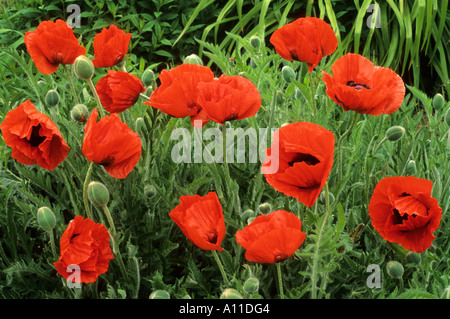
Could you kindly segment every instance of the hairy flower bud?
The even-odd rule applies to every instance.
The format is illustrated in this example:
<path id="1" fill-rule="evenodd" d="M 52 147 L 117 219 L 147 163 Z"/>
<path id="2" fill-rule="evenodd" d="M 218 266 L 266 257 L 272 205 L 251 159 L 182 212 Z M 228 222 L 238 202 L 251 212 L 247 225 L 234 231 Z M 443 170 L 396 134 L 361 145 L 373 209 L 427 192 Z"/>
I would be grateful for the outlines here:
<path id="1" fill-rule="evenodd" d="M 146 184 L 144 187 L 144 194 L 147 198 L 151 199 L 152 198 L 156 195 L 156 189 L 154 185 Z"/>
<path id="2" fill-rule="evenodd" d="M 228 288 L 224 290 L 220 296 L 220 299 L 243 299 L 242 295 L 235 289 L 231 288 Z"/>
<path id="3" fill-rule="evenodd" d="M 203 62 L 200 57 L 195 54 L 191 54 L 184 59 L 184 63 L 188 63 L 192 64 L 203 65 Z"/>
<path id="4" fill-rule="evenodd" d="M 167 291 L 163 290 L 155 290 L 150 294 L 149 299 L 170 299 L 170 295 Z"/>
<path id="5" fill-rule="evenodd" d="M 105 185 L 99 182 L 93 181 L 89 183 L 88 188 L 88 197 L 91 202 L 96 206 L 102 206 L 107 204 L 109 200 L 109 192 Z"/>
<path id="6" fill-rule="evenodd" d="M 420 254 L 416 252 L 411 251 L 407 253 L 405 257 L 407 262 L 409 263 L 420 264 L 421 260 L 421 256 Z"/>
<path id="7" fill-rule="evenodd" d="M 141 80 L 145 88 L 153 84 L 154 79 L 155 81 L 155 76 L 154 72 L 150 69 L 146 69 L 143 73 L 141 77 Z"/>
<path id="8" fill-rule="evenodd" d="M 260 48 L 261 44 L 261 41 L 259 37 L 255 35 L 254 35 L 250 37 L 249 41 L 251 46 L 256 49 Z"/>
<path id="9" fill-rule="evenodd" d="M 60 97 L 58 92 L 57 91 L 52 89 L 47 92 L 45 96 L 45 102 L 49 107 L 53 107 L 57 105 L 60 101 Z"/>
<path id="10" fill-rule="evenodd" d="M 253 217 L 255 216 L 255 212 L 251 209 L 246 209 L 241 215 L 241 217 L 242 221 L 246 221 L 248 218 Z"/>
<path id="11" fill-rule="evenodd" d="M 259 289 L 259 281 L 257 278 L 253 277 L 249 278 L 244 282 L 243 288 L 246 293 L 251 294 L 252 294 L 256 293 Z"/>
<path id="12" fill-rule="evenodd" d="M 387 270 L 388 274 L 391 278 L 395 278 L 398 279 L 402 278 L 404 271 L 403 265 L 397 261 L 389 261 L 387 264 Z"/>
<path id="13" fill-rule="evenodd" d="M 91 79 L 95 72 L 95 69 L 93 64 L 91 60 L 87 57 L 83 55 L 82 55 L 78 57 L 77 57 L 74 63 L 74 71 L 78 78 L 82 79 L 83 80 L 87 80 Z"/>
<path id="14" fill-rule="evenodd" d="M 405 129 L 401 126 L 391 126 L 386 132 L 386 136 L 388 140 L 392 141 L 396 141 L 400 139 L 404 134 L 405 133 Z"/>
<path id="15" fill-rule="evenodd" d="M 284 80 L 288 83 L 292 82 L 293 79 L 295 79 L 296 75 L 294 70 L 289 66 L 284 66 L 282 69 L 282 75 Z"/>
<path id="16" fill-rule="evenodd" d="M 86 105 L 82 104 L 76 104 L 73 109 L 72 109 L 70 114 L 72 119 L 79 122 L 85 122 L 89 116 L 89 111 Z"/>
<path id="17" fill-rule="evenodd" d="M 442 94 L 439 93 L 434 96 L 432 101 L 434 109 L 439 110 L 443 107 L 445 101 L 444 100 L 444 96 L 443 98 Z"/>
<path id="18" fill-rule="evenodd" d="M 269 214 L 272 210 L 272 208 L 270 204 L 268 203 L 263 203 L 258 206 L 258 211 L 262 214 Z"/>
<path id="19" fill-rule="evenodd" d="M 416 169 L 416 162 L 413 160 L 409 160 L 406 167 L 406 172 L 408 175 L 412 175 L 416 174 L 417 170 Z"/>
<path id="20" fill-rule="evenodd" d="M 40 226 L 46 231 L 50 231 L 55 227 L 56 223 L 56 218 L 54 214 L 50 208 L 44 206 L 44 207 L 39 208 L 37 212 L 37 221 L 39 225 Z"/>

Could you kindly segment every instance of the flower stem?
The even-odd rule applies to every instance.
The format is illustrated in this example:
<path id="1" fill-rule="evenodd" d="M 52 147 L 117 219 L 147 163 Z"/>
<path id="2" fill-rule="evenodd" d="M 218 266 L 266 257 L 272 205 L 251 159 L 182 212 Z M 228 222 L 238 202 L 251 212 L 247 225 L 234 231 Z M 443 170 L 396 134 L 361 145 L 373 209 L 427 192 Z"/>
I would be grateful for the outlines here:
<path id="1" fill-rule="evenodd" d="M 83 187 L 83 196 L 84 204 L 87 216 L 89 219 L 93 220 L 93 217 L 90 208 L 87 194 L 88 186 L 90 178 L 93 168 L 94 162 L 91 162 L 86 175 Z"/>
<path id="2" fill-rule="evenodd" d="M 356 123 L 359 118 L 360 113 L 355 112 L 354 116 L 350 125 L 346 131 L 341 135 L 337 143 L 338 164 L 338 181 L 342 180 L 342 164 L 343 159 L 342 158 L 343 156 L 341 147 L 343 139 L 348 135 L 349 135 Z"/>
<path id="3" fill-rule="evenodd" d="M 218 265 L 220 271 L 223 278 L 224 283 L 228 286 L 229 285 L 229 281 L 225 273 L 223 266 L 217 253 L 216 250 L 212 250 L 212 253 L 215 260 Z"/>
<path id="4" fill-rule="evenodd" d="M 282 280 L 281 271 L 281 267 L 280 262 L 277 262 L 276 265 L 277 272 L 278 282 L 279 289 L 280 299 L 284 299 L 283 283 Z"/>
<path id="5" fill-rule="evenodd" d="M 63 66 L 64 70 L 68 77 L 70 86 L 77 103 L 80 104 L 81 102 L 78 96 L 74 85 L 73 80 L 68 69 L 64 63 Z"/>
<path id="6" fill-rule="evenodd" d="M 102 104 L 99 97 L 97 93 L 94 85 L 91 78 L 87 80 L 89 86 L 96 101 L 97 106 L 100 117 L 104 117 L 105 115 L 104 113 Z"/>
<path id="7" fill-rule="evenodd" d="M 228 186 L 230 181 L 231 181 L 227 159 L 227 140 L 226 135 L 227 135 L 226 131 L 227 131 L 226 127 L 226 123 L 224 123 L 222 127 L 223 150 L 223 161 L 225 177 L 225 184 L 224 182 L 225 193 L 228 189 Z"/>
<path id="8" fill-rule="evenodd" d="M 57 255 L 55 242 L 53 230 L 52 230 L 48 231 L 48 232 L 50 236 L 50 242 L 53 255 L 55 259 L 57 259 Z"/>
<path id="9" fill-rule="evenodd" d="M 309 73 L 309 83 L 311 95 L 311 107 L 313 112 L 313 116 L 316 117 L 317 112 L 316 110 L 315 93 L 315 87 L 313 84 L 314 80 L 312 76 L 312 73 Z"/>

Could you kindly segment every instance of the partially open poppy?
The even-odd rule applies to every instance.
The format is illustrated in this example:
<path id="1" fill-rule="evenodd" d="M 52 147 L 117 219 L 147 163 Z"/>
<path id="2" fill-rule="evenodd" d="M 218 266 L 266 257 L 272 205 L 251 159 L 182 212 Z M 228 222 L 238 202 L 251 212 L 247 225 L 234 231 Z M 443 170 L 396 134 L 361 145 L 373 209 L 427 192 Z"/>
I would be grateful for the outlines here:
<path id="1" fill-rule="evenodd" d="M 21 164 L 30 165 L 37 164 L 41 167 L 48 170 L 53 170 L 65 159 L 68 154 L 70 149 L 64 140 L 58 128 L 52 120 L 44 114 L 36 110 L 35 106 L 28 100 L 9 112 L 0 126 L 6 145 L 12 148 L 12 152 L 11 157 L 15 159 Z"/>
<path id="2" fill-rule="evenodd" d="M 442 215 L 442 211 L 436 199 L 431 197 L 433 183 L 431 181 L 411 176 L 404 177 L 387 177 L 383 179 L 376 185 L 368 208 L 373 227 L 378 231 L 381 237 L 388 241 L 400 244 L 406 249 L 414 251 L 419 253 L 424 251 L 430 247 L 435 237 L 433 232 L 438 229 Z"/>
<path id="3" fill-rule="evenodd" d="M 140 79 L 133 75 L 126 72 L 109 70 L 107 75 L 101 78 L 96 85 L 96 90 L 103 106 L 109 113 L 119 113 L 124 111 L 135 104 L 141 93 L 146 92 Z"/>
<path id="4" fill-rule="evenodd" d="M 121 62 L 125 56 L 128 50 L 130 40 L 132 36 L 130 33 L 126 33 L 115 25 L 111 25 L 108 29 L 104 27 L 101 32 L 97 34 L 94 38 L 93 44 L 94 48 L 94 58 L 92 62 L 95 67 L 102 67 L 104 68 L 111 67 Z"/>
<path id="5" fill-rule="evenodd" d="M 405 93 L 405 86 L 402 78 L 391 69 L 377 66 L 374 66 L 372 62 L 361 55 L 350 53 L 340 57 L 332 66 L 333 77 L 323 71 L 324 76 L 322 78 L 326 85 L 326 93 L 333 101 L 342 106 L 345 111 L 351 110 L 363 114 L 377 115 L 386 114 L 390 114 L 399 109 L 404 99 Z"/>
<path id="6" fill-rule="evenodd" d="M 85 283 L 95 282 L 100 274 L 107 272 L 109 265 L 109 261 L 114 258 L 110 244 L 110 236 L 108 231 L 104 225 L 95 222 L 90 219 L 80 216 L 76 216 L 69 224 L 61 237 L 60 244 L 60 256 L 57 262 L 53 263 L 56 269 L 61 276 L 74 282 L 78 281 Z"/>
<path id="7" fill-rule="evenodd" d="M 248 261 L 263 263 L 274 263 L 283 261 L 289 258 L 298 249 L 305 239 L 306 235 L 301 229 L 301 221 L 297 216 L 289 212 L 282 210 L 278 210 L 266 215 L 261 215 L 257 217 L 248 225 L 243 229 L 236 232 L 236 241 L 246 250 L 245 257 Z"/>
<path id="8" fill-rule="evenodd" d="M 97 123 L 97 118 L 98 114 L 97 109 L 94 109 L 88 119 L 85 129 L 85 135 L 82 147 L 82 152 L 86 157 L 90 161 L 103 166 L 110 175 L 115 178 L 125 178 L 133 169 L 138 162 L 142 151 L 140 138 L 137 133 L 132 131 L 127 125 L 120 120 L 118 114 L 114 113 L 108 116 L 103 117 Z"/>
<path id="9" fill-rule="evenodd" d="M 191 123 L 195 119 L 200 119 L 204 122 L 209 121 L 203 112 L 199 113 L 202 109 L 198 102 L 198 92 L 197 85 L 201 82 L 213 81 L 214 75 L 210 68 L 201 65 L 185 63 L 178 66 L 168 71 L 163 69 L 159 76 L 161 84 L 151 94 L 149 101 L 144 102 L 144 104 L 157 108 L 165 113 L 178 118 L 191 117 Z"/>
<path id="10" fill-rule="evenodd" d="M 274 134 L 271 148 L 267 149 L 267 157 L 262 166 L 269 167 L 274 165 L 273 161 L 277 162 L 278 171 L 270 173 L 264 173 L 267 182 L 277 190 L 286 195 L 294 197 L 310 208 L 315 202 L 326 182 L 332 167 L 333 162 L 334 146 L 335 139 L 332 132 L 316 124 L 305 122 L 298 122 L 283 126 L 277 131 Z M 276 150 L 272 149 L 277 146 Z"/>
<path id="11" fill-rule="evenodd" d="M 338 43 L 335 33 L 329 25 L 324 21 L 315 17 L 300 18 L 276 30 L 271 36 L 270 41 L 274 46 L 277 53 L 284 59 L 290 61 L 296 60 L 297 61 L 306 62 L 310 73 L 316 67 L 323 57 L 331 54 L 336 50 Z"/>
<path id="12" fill-rule="evenodd" d="M 171 218 L 180 228 L 184 234 L 193 244 L 202 249 L 207 250 L 217 250 L 221 251 L 224 249 L 220 246 L 225 236 L 225 225 L 222 207 L 215 192 L 210 192 L 203 197 L 198 195 L 188 196 L 180 196 L 181 203 L 168 214 Z"/>
<path id="13" fill-rule="evenodd" d="M 224 74 L 214 81 L 202 82 L 198 84 L 198 103 L 210 119 L 218 123 L 223 124 L 227 121 L 244 119 L 255 115 L 260 108 L 261 104 L 261 97 L 255 85 L 247 78 L 240 76 L 228 76 Z"/>
<path id="14" fill-rule="evenodd" d="M 59 19 L 55 22 L 49 21 L 44 21 L 40 23 L 36 30 L 25 32 L 24 41 L 31 58 L 40 72 L 44 74 L 51 74 L 57 71 L 59 64 L 73 64 L 76 58 L 81 55 L 85 55 L 86 51 L 85 48 L 80 45 L 72 30 L 65 21 Z"/>

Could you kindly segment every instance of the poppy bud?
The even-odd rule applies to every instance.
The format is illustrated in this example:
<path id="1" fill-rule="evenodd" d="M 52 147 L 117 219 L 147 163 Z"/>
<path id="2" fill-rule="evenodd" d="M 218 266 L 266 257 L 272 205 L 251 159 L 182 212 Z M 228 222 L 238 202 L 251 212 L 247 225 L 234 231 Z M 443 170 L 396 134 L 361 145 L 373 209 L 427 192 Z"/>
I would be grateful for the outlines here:
<path id="1" fill-rule="evenodd" d="M 284 66 L 282 69 L 282 75 L 285 81 L 288 83 L 292 82 L 293 79 L 295 79 L 296 75 L 294 70 L 289 66 Z"/>
<path id="2" fill-rule="evenodd" d="M 256 49 L 260 48 L 261 44 L 261 41 L 259 37 L 254 35 L 252 36 L 251 36 L 249 41 L 251 46 Z"/>
<path id="3" fill-rule="evenodd" d="M 407 262 L 410 263 L 419 264 L 421 261 L 421 255 L 418 253 L 411 251 L 407 253 L 405 257 Z"/>
<path id="4" fill-rule="evenodd" d="M 154 72 L 150 69 L 146 69 L 143 73 L 141 77 L 141 80 L 144 86 L 147 87 L 151 85 L 152 85 L 153 81 L 155 80 L 155 76 Z"/>
<path id="5" fill-rule="evenodd" d="M 89 183 L 88 188 L 88 197 L 91 202 L 96 206 L 102 206 L 107 204 L 109 200 L 109 194 L 108 190 L 105 186 L 105 185 L 99 182 L 93 181 Z"/>
<path id="6" fill-rule="evenodd" d="M 319 200 L 321 204 L 325 204 L 326 202 L 326 197 L 324 196 L 326 196 L 324 191 L 322 191 L 319 196 Z M 328 194 L 329 200 L 329 204 L 332 204 L 334 200 L 334 196 L 330 191 Z"/>
<path id="7" fill-rule="evenodd" d="M 404 134 L 405 133 L 405 129 L 403 127 L 399 126 L 391 126 L 386 132 L 386 136 L 388 140 L 392 141 L 396 141 L 400 139 Z"/>
<path id="8" fill-rule="evenodd" d="M 78 57 L 77 57 L 74 63 L 74 71 L 78 78 L 82 79 L 83 80 L 87 80 L 91 79 L 94 74 L 95 70 L 94 66 L 91 60 L 87 57 L 83 55 L 82 55 Z"/>
<path id="9" fill-rule="evenodd" d="M 144 119 L 141 117 L 140 117 L 136 119 L 135 123 L 135 127 L 137 132 L 140 133 L 145 124 Z"/>
<path id="10" fill-rule="evenodd" d="M 39 226 L 41 226 L 44 230 L 48 232 L 52 230 L 55 227 L 56 223 L 56 218 L 54 214 L 50 208 L 46 207 L 42 207 L 38 209 L 37 214 L 37 219 Z"/>
<path id="11" fill-rule="evenodd" d="M 220 299 L 243 299 L 242 295 L 235 289 L 231 288 L 228 288 L 224 290 L 220 296 Z"/>
<path id="12" fill-rule="evenodd" d="M 258 206 L 258 211 L 262 214 L 269 214 L 272 210 L 272 208 L 270 204 L 268 203 L 263 203 Z"/>
<path id="13" fill-rule="evenodd" d="M 444 97 L 439 93 L 434 96 L 432 101 L 433 105 L 433 106 L 436 110 L 440 110 L 443 107 L 444 103 Z"/>
<path id="14" fill-rule="evenodd" d="M 85 122 L 86 120 L 89 116 L 89 111 L 86 105 L 82 104 L 76 104 L 72 110 L 71 111 L 71 118 L 76 121 L 81 122 Z"/>
<path id="15" fill-rule="evenodd" d="M 406 169 L 406 173 L 409 175 L 414 175 L 416 172 L 416 164 L 414 160 L 410 160 L 407 164 Z"/>
<path id="16" fill-rule="evenodd" d="M 255 216 L 255 212 L 251 209 L 246 209 L 241 215 L 241 217 L 242 221 L 246 221 L 249 218 Z"/>
<path id="17" fill-rule="evenodd" d="M 402 264 L 396 261 L 389 261 L 387 264 L 387 270 L 388 274 L 391 278 L 395 278 L 398 279 L 402 278 L 404 271 Z"/>
<path id="18" fill-rule="evenodd" d="M 144 194 L 147 198 L 151 199 L 152 198 L 156 195 L 156 189 L 153 185 L 148 184 L 144 186 Z"/>
<path id="19" fill-rule="evenodd" d="M 40 90 L 44 90 L 44 89 L 46 86 L 46 82 L 42 80 L 39 80 L 37 83 L 38 87 Z"/>
<path id="20" fill-rule="evenodd" d="M 148 96 L 149 98 L 150 96 L 154 90 L 154 87 L 151 85 L 150 85 L 146 87 L 146 92 L 145 90 L 144 95 Z"/>
<path id="21" fill-rule="evenodd" d="M 150 294 L 149 299 L 170 299 L 170 295 L 167 291 L 163 290 L 156 290 Z"/>
<path id="22" fill-rule="evenodd" d="M 200 58 L 200 57 L 195 54 L 191 54 L 184 59 L 184 63 L 195 64 L 199 65 L 203 65 L 203 61 Z"/>
<path id="23" fill-rule="evenodd" d="M 446 114 L 445 120 L 448 126 L 450 126 L 450 109 L 449 109 Z"/>
<path id="24" fill-rule="evenodd" d="M 49 107 L 53 107 L 57 105 L 60 101 L 60 97 L 58 92 L 57 91 L 52 89 L 47 92 L 45 96 L 45 102 Z"/>
<path id="25" fill-rule="evenodd" d="M 248 293 L 249 294 L 253 294 L 257 292 L 259 288 L 259 281 L 257 278 L 251 277 L 253 278 L 248 278 L 244 283 L 243 287 L 244 291 Z"/>

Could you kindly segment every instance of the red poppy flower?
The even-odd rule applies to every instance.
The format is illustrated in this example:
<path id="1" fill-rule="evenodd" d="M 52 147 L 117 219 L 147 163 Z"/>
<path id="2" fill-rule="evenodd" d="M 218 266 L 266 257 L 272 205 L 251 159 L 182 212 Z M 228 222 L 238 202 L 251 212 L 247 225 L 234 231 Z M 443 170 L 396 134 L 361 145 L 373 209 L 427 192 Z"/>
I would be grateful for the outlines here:
<path id="1" fill-rule="evenodd" d="M 197 87 L 199 92 L 198 97 L 198 103 L 210 119 L 218 123 L 222 124 L 226 121 L 244 119 L 255 115 L 261 106 L 261 97 L 255 85 L 247 78 L 240 76 L 228 76 L 224 74 L 216 80 L 199 83 Z"/>
<path id="2" fill-rule="evenodd" d="M 60 64 L 73 64 L 75 60 L 78 56 L 87 54 L 85 48 L 80 45 L 72 30 L 66 22 L 58 19 L 56 22 L 48 21 L 41 22 L 35 31 L 29 31 L 25 33 L 24 41 L 31 58 L 40 72 L 44 74 L 50 74 L 56 72 Z"/>
<path id="3" fill-rule="evenodd" d="M 405 177 L 387 177 L 383 179 L 376 185 L 368 208 L 373 227 L 378 231 L 381 237 L 388 241 L 400 244 L 406 249 L 420 253 L 429 248 L 435 237 L 433 233 L 439 226 L 442 215 L 442 209 L 440 208 L 436 199 L 431 197 L 432 185 L 434 184 L 429 180 L 417 178 L 412 176 Z"/>
<path id="4" fill-rule="evenodd" d="M 141 93 L 146 92 L 140 79 L 133 75 L 126 72 L 109 70 L 107 75 L 101 78 L 96 85 L 96 90 L 103 106 L 109 113 L 119 113 L 124 111 L 135 104 Z"/>
<path id="5" fill-rule="evenodd" d="M 94 109 L 87 122 L 85 129 L 85 135 L 82 147 L 82 152 L 86 157 L 90 161 L 103 166 L 108 173 L 113 177 L 118 178 L 125 178 L 133 169 L 140 159 L 141 151 L 141 141 L 137 133 L 133 132 L 127 125 L 120 120 L 118 114 L 114 113 L 109 116 L 105 116 L 97 122 L 98 109 Z"/>
<path id="6" fill-rule="evenodd" d="M 322 79 L 325 83 L 327 88 L 326 92 L 329 97 L 338 104 L 342 106 L 345 111 L 352 110 L 362 114 L 378 115 L 385 114 L 390 114 L 398 110 L 402 103 L 405 95 L 405 86 L 402 78 L 389 68 L 374 66 L 372 62 L 360 55 L 349 53 L 339 58 L 331 68 L 333 73 L 333 77 L 323 71 L 324 75 Z"/>
<path id="7" fill-rule="evenodd" d="M 266 215 L 261 215 L 257 217 L 248 225 L 244 229 L 237 231 L 235 236 L 237 241 L 246 251 L 245 258 L 249 261 L 264 263 L 274 263 L 283 261 L 289 258 L 299 247 L 303 242 L 306 236 L 301 230 L 301 220 L 295 215 L 283 210 L 278 210 Z"/>
<path id="8" fill-rule="evenodd" d="M 193 244 L 202 249 L 207 250 L 217 250 L 222 251 L 223 249 L 220 245 L 224 238 L 225 234 L 225 226 L 224 217 L 221 205 L 215 192 L 210 192 L 203 197 L 198 195 L 180 197 L 181 204 L 180 204 L 168 214 L 174 222 L 178 225 L 184 234 Z"/>
<path id="9" fill-rule="evenodd" d="M 35 106 L 28 99 L 16 108 L 8 112 L 4 120 L 1 125 L 2 134 L 6 144 L 12 148 L 12 152 L 11 157 L 15 159 L 21 164 L 30 165 L 37 164 L 44 169 L 51 170 L 55 169 L 66 157 L 70 149 L 64 140 L 59 130 L 52 120 L 44 114 L 36 110 Z"/>
<path id="10" fill-rule="evenodd" d="M 98 276 L 106 272 L 109 266 L 109 261 L 114 258 L 110 245 L 110 236 L 108 231 L 104 225 L 97 223 L 87 218 L 85 219 L 81 216 L 76 216 L 69 224 L 63 234 L 60 241 L 60 256 L 57 262 L 53 263 L 60 275 L 67 279 L 71 276 L 72 282 L 76 282 L 77 278 L 81 282 L 88 283 L 95 282 Z M 75 265 L 79 272 L 72 275 L 74 268 Z"/>
<path id="11" fill-rule="evenodd" d="M 332 168 L 335 139 L 333 133 L 316 124 L 305 122 L 297 122 L 282 127 L 274 133 L 272 147 L 266 150 L 267 157 L 262 167 L 273 167 L 274 163 L 278 168 L 277 172 L 265 173 L 266 181 L 277 190 L 288 196 L 293 196 L 310 208 L 315 202 L 327 180 L 329 174 Z"/>
<path id="12" fill-rule="evenodd" d="M 330 26 L 324 21 L 318 18 L 312 17 L 300 18 L 276 30 L 271 36 L 270 41 L 274 46 L 277 53 L 284 59 L 290 61 L 295 60 L 308 63 L 309 73 L 316 67 L 323 57 L 332 54 L 337 48 L 338 42 L 334 32 Z"/>
<path id="13" fill-rule="evenodd" d="M 125 56 L 128 50 L 130 40 L 132 35 L 130 33 L 126 33 L 114 25 L 110 25 L 109 29 L 105 28 L 99 33 L 94 37 L 93 45 L 94 47 L 94 58 L 92 62 L 95 67 L 111 67 L 121 62 Z"/>
<path id="14" fill-rule="evenodd" d="M 198 92 L 197 85 L 201 82 L 213 81 L 214 75 L 210 68 L 195 64 L 186 63 L 178 66 L 168 71 L 163 70 L 159 76 L 161 84 L 152 93 L 149 100 L 145 104 L 159 109 L 165 113 L 177 118 L 181 118 L 191 116 L 191 123 L 195 119 L 201 119 L 205 124 L 208 120 L 204 112 L 200 113 L 201 107 L 198 103 Z"/>

